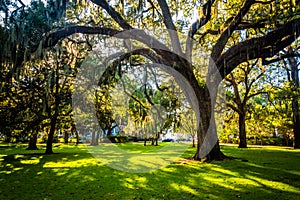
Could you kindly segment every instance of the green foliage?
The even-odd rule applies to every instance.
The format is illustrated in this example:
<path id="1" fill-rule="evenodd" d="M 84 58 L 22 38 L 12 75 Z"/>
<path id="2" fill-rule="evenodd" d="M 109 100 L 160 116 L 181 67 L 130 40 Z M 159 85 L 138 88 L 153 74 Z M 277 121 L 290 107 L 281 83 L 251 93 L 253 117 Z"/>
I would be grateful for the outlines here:
<path id="1" fill-rule="evenodd" d="M 129 142 L 129 140 L 127 136 L 112 136 L 108 137 L 111 142 L 114 143 L 124 143 Z"/>
<path id="2" fill-rule="evenodd" d="M 48 139 L 47 135 L 43 135 L 41 138 L 40 142 L 42 143 L 46 143 Z M 59 139 L 57 135 L 56 134 L 53 138 L 53 143 L 58 143 L 59 141 Z"/>
<path id="3" fill-rule="evenodd" d="M 1 133 L 5 134 L 8 138 L 29 133 L 37 129 L 43 130 L 49 126 L 49 119 L 54 119 L 53 116 L 58 116 L 56 129 L 66 129 L 72 125 L 71 108 L 72 81 L 87 50 L 91 50 L 99 43 L 106 43 L 106 37 L 97 35 L 77 34 L 71 36 L 67 34 L 51 49 L 43 49 L 42 39 L 57 31 L 68 30 L 63 28 L 69 25 L 85 25 L 89 27 L 107 27 L 119 30 L 124 29 L 130 25 L 135 28 L 148 30 L 157 34 L 157 38 L 172 50 L 170 38 L 164 38 L 163 29 L 169 26 L 165 23 L 172 18 L 177 29 L 182 50 L 186 52 L 185 36 L 198 15 L 199 19 L 204 20 L 207 14 L 201 7 L 208 1 L 189 0 L 185 1 L 167 1 L 168 7 L 168 12 L 157 2 L 143 0 L 135 1 L 118 0 L 114 1 L 107 1 L 110 8 L 105 11 L 101 7 L 83 0 L 77 1 L 70 1 L 60 0 L 48 0 L 46 5 L 42 0 L 32 1 L 29 6 L 23 6 L 17 1 L 9 1 L 1 2 L 0 9 L 4 17 L 0 29 L 0 48 L 5 50 L 0 52 L 1 83 L 0 87 L 1 119 L 0 123 Z M 266 91 L 265 85 L 266 75 L 259 76 L 265 69 L 259 64 L 253 64 L 255 61 L 248 60 L 247 64 L 243 62 L 233 73 L 236 81 L 237 91 L 233 91 L 233 86 L 226 92 L 229 104 L 239 104 L 235 108 L 245 115 L 248 121 L 247 128 L 255 135 L 260 137 L 270 134 L 276 127 L 282 134 L 289 135 L 291 123 L 291 104 L 277 99 L 283 97 L 299 97 L 299 91 L 290 83 L 285 86 L 285 90 L 270 95 L 273 105 L 263 95 L 252 98 L 258 93 Z M 283 24 L 299 17 L 299 7 L 296 1 L 280 0 L 271 1 L 263 0 L 254 3 L 238 25 L 230 36 L 224 47 L 217 44 L 225 52 L 242 41 L 267 35 L 271 30 L 279 28 Z M 178 72 L 182 72 L 188 69 L 192 69 L 189 75 L 195 76 L 201 91 L 206 85 L 205 76 L 208 63 L 197 50 L 201 45 L 204 52 L 209 52 L 216 46 L 216 41 L 226 35 L 224 31 L 232 24 L 241 8 L 246 1 L 230 1 L 216 0 L 211 8 L 212 12 L 207 24 L 201 28 L 193 38 L 194 43 L 192 57 L 193 66 L 181 66 L 184 62 L 174 63 L 179 67 Z M 130 98 L 128 109 L 131 119 L 136 125 L 143 126 L 149 122 L 149 111 L 152 104 L 158 104 L 165 108 L 167 115 L 163 128 L 178 131 L 185 117 L 182 110 L 187 106 L 181 102 L 180 95 L 170 88 L 171 84 L 167 82 L 156 84 L 164 90 L 155 87 L 153 82 L 139 88 L 131 94 L 136 99 Z M 104 86 L 97 92 L 96 96 L 90 95 L 90 102 L 96 102 L 97 115 L 102 130 L 111 129 L 117 124 L 117 115 L 113 113 L 112 96 L 110 90 L 114 89 L 124 74 L 135 67 L 146 63 L 147 59 L 135 54 L 123 62 L 119 62 L 120 74 L 116 68 L 108 73 Z M 226 123 L 226 129 L 223 134 L 227 137 L 236 130 L 236 123 Z M 239 58 L 249 53 L 236 51 L 232 57 Z M 132 49 L 142 42 L 132 41 Z M 34 60 L 33 51 L 35 51 L 39 60 Z M 89 116 L 84 115 L 81 121 L 88 120 Z M 169 20 L 165 18 L 169 11 L 171 15 Z M 94 1 L 100 3 L 106 3 L 106 1 Z M 158 52 L 153 48 L 153 55 Z M 114 9 L 120 14 L 112 13 Z M 286 112 L 275 112 L 280 109 Z M 156 58 L 160 59 L 164 57 L 160 55 Z M 8 7 L 13 11 L 7 12 Z M 124 113 L 123 118 L 129 117 Z M 124 119 L 128 124 L 130 120 Z M 122 52 L 129 50 L 124 48 Z M 243 100 L 237 103 L 237 99 Z M 288 89 L 293 86 L 293 90 Z"/>

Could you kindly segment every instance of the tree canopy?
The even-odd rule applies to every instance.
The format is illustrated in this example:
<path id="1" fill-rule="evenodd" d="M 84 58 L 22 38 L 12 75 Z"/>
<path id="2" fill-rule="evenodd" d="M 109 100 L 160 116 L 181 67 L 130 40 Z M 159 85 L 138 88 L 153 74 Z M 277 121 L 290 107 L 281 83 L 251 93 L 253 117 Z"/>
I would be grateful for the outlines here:
<path id="1" fill-rule="evenodd" d="M 275 60 L 286 59 L 297 56 L 292 51 L 281 57 L 283 51 L 292 46 L 298 49 L 298 40 L 300 32 L 300 2 L 287 0 L 243 0 L 231 1 L 217 0 L 197 1 L 193 0 L 181 1 L 152 0 L 128 1 L 121 0 L 111 1 L 100 0 L 82 1 L 48 0 L 45 5 L 42 1 L 34 1 L 27 7 L 20 0 L 13 3 L 1 3 L 1 10 L 4 16 L 1 28 L 1 38 L 7 38 L 0 42 L 3 47 L 9 49 L 1 54 L 1 70 L 8 73 L 5 83 L 13 82 L 11 77 L 19 81 L 20 72 L 28 61 L 32 59 L 43 59 L 42 55 L 54 48 L 62 45 L 62 41 L 74 42 L 78 45 L 83 44 L 86 52 L 94 48 L 99 42 L 113 36 L 124 43 L 121 54 L 111 59 L 114 61 L 108 69 L 116 71 L 118 66 L 126 70 L 126 64 L 119 64 L 123 62 L 128 63 L 133 56 L 138 57 L 138 65 L 150 63 L 157 64 L 175 77 L 179 85 L 188 85 L 182 90 L 190 100 L 191 105 L 196 114 L 197 122 L 197 134 L 198 144 L 194 159 L 198 160 L 204 158 L 209 160 L 225 158 L 219 147 L 217 132 L 215 109 L 219 84 L 239 66 L 256 59 L 260 59 L 262 64 L 267 64 Z M 295 141 L 299 141 L 299 133 L 295 133 Z M 209 57 L 209 62 L 201 59 L 205 56 Z M 298 106 L 295 99 L 293 106 Z M 257 79 L 260 75 L 254 75 Z"/>

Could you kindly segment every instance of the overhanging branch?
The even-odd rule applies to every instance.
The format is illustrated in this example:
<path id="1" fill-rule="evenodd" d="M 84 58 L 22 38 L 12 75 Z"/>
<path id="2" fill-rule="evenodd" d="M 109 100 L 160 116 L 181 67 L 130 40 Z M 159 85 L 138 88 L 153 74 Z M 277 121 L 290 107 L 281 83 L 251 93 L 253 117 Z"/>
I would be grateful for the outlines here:
<path id="1" fill-rule="evenodd" d="M 99 27 L 81 26 L 71 26 L 64 28 L 51 33 L 47 34 L 45 38 L 42 42 L 42 47 L 45 48 L 51 47 L 56 45 L 60 39 L 63 39 L 71 35 L 76 33 L 89 34 L 98 34 L 110 36 L 113 36 L 117 34 L 123 32 L 114 29 L 103 27 Z M 31 52 L 35 52 L 39 45 L 40 44 L 37 44 L 31 48 Z"/>
<path id="2" fill-rule="evenodd" d="M 211 54 L 211 58 L 215 61 L 217 61 L 217 60 L 221 54 L 228 40 L 232 34 L 236 29 L 241 22 L 243 17 L 247 14 L 250 8 L 255 2 L 255 0 L 246 0 L 245 4 L 244 5 L 240 10 L 239 12 L 235 17 L 227 29 L 224 30 L 217 42 L 214 46 Z"/>
<path id="3" fill-rule="evenodd" d="M 168 30 L 169 34 L 172 44 L 174 51 L 179 54 L 182 55 L 182 52 L 180 43 L 177 32 L 176 28 L 173 22 L 167 2 L 164 0 L 158 0 L 158 3 L 162 11 L 163 15 L 164 24 L 165 24 Z"/>
<path id="4" fill-rule="evenodd" d="M 124 29 L 127 30 L 132 29 L 132 28 L 124 19 L 114 8 L 110 6 L 106 0 L 91 0 L 93 3 L 101 7 L 106 10 L 109 15 Z"/>
<path id="5" fill-rule="evenodd" d="M 278 62 L 284 59 L 294 57 L 300 57 L 300 54 L 298 53 L 289 53 L 287 54 L 281 55 L 281 54 L 277 56 L 279 57 L 270 60 L 266 60 L 265 57 L 262 61 L 262 64 L 265 65 L 271 64 L 277 62 Z"/>
<path id="6" fill-rule="evenodd" d="M 218 68 L 219 72 L 223 78 L 227 76 L 233 69 L 241 63 L 246 62 L 244 61 L 251 60 L 257 58 L 271 58 L 286 47 L 293 43 L 299 36 L 300 32 L 300 17 L 299 19 L 295 19 L 276 29 L 270 32 L 266 35 L 261 37 L 255 38 L 250 39 L 233 46 L 224 53 L 217 59 L 216 64 Z"/>
<path id="7" fill-rule="evenodd" d="M 122 39 L 131 39 L 139 41 L 146 45 L 157 53 L 166 60 L 173 61 L 175 54 L 170 50 L 162 43 L 153 37 L 147 34 L 142 30 L 123 31 L 117 30 L 111 28 L 103 27 L 78 26 L 70 26 L 65 28 L 64 28 L 48 34 L 45 37 L 42 42 L 42 48 L 46 48 L 54 46 L 58 43 L 58 41 L 76 33 L 89 34 L 96 34 L 108 36 L 113 36 Z M 38 44 L 30 48 L 30 52 L 35 52 L 40 44 Z M 169 59 L 168 56 L 172 56 Z"/>
<path id="8" fill-rule="evenodd" d="M 193 44 L 193 38 L 197 31 L 202 27 L 210 20 L 211 16 L 211 8 L 215 0 L 209 0 L 203 5 L 202 10 L 203 15 L 195 22 L 192 24 L 188 33 L 188 37 L 186 43 L 186 57 L 190 59 L 191 59 L 192 48 Z"/>

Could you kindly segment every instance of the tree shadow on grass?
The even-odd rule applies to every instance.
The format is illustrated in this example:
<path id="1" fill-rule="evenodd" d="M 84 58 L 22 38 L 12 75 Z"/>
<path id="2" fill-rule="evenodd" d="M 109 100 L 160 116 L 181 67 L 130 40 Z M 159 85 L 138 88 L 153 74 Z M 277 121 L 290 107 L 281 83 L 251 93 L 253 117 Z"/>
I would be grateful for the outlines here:
<path id="1" fill-rule="evenodd" d="M 77 149 L 70 152 L 62 150 L 59 154 L 46 155 L 42 153 L 36 153 L 14 154 L 8 154 L 1 157 L 0 176 L 0 199 L 118 199 L 223 199 L 227 200 L 236 198 L 247 199 L 297 199 L 300 183 L 300 178 L 297 170 L 300 162 L 293 159 L 300 154 L 296 152 L 276 152 L 278 159 L 274 158 L 274 152 L 263 152 L 264 159 L 259 159 L 260 152 L 255 150 L 236 153 L 236 149 L 229 149 L 228 154 L 231 153 L 237 157 L 242 156 L 249 160 L 249 162 L 243 162 L 239 160 L 235 160 L 222 162 L 204 163 L 204 164 L 194 161 L 186 163 L 174 163 L 158 170 L 147 173 L 128 173 L 110 168 L 95 158 L 86 151 Z M 287 161 L 291 161 L 288 163 L 283 163 Z"/>

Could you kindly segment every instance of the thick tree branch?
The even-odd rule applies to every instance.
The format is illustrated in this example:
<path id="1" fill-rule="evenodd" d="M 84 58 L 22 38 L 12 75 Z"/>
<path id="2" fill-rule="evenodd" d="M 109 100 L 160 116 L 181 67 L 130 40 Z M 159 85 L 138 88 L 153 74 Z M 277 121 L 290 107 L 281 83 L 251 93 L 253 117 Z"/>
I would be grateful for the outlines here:
<path id="1" fill-rule="evenodd" d="M 260 22 L 251 23 L 249 22 L 241 22 L 236 29 L 237 30 L 254 29 L 265 28 L 266 24 L 267 23 L 264 23 L 260 21 Z M 201 33 L 195 33 L 195 35 L 200 35 L 199 42 L 207 35 L 209 34 L 212 35 L 217 35 L 221 33 L 222 27 L 217 30 L 213 30 L 209 29 L 205 31 L 207 32 Z M 228 21 L 230 21 L 229 19 Z M 226 25 L 226 22 L 225 23 Z"/>
<path id="2" fill-rule="evenodd" d="M 25 5 L 22 0 L 18 0 L 18 2 L 23 6 L 21 7 L 25 7 Z"/>
<path id="3" fill-rule="evenodd" d="M 233 69 L 241 63 L 246 62 L 244 61 L 251 60 L 257 58 L 271 58 L 286 47 L 291 44 L 299 37 L 300 31 L 300 17 L 299 19 L 295 19 L 276 29 L 270 32 L 266 35 L 258 38 L 253 38 L 245 41 L 233 46 L 219 57 L 216 62 L 217 67 L 219 72 L 223 78 L 227 76 Z"/>
<path id="4" fill-rule="evenodd" d="M 168 30 L 170 38 L 171 38 L 172 46 L 173 46 L 173 50 L 180 55 L 182 55 L 182 51 L 180 43 L 177 32 L 177 30 L 173 22 L 167 2 L 164 0 L 158 0 L 158 3 L 162 11 L 164 23 L 166 26 Z"/>
<path id="5" fill-rule="evenodd" d="M 51 47 L 56 45 L 60 39 L 63 39 L 71 35 L 76 33 L 89 34 L 98 34 L 110 36 L 113 36 L 117 34 L 123 32 L 114 29 L 103 27 L 98 27 L 80 26 L 71 26 L 64 28 L 51 33 L 47 34 L 45 38 L 42 42 L 42 48 L 46 48 Z M 31 52 L 35 52 L 39 45 L 40 44 L 37 44 L 31 48 Z"/>
<path id="6" fill-rule="evenodd" d="M 217 42 L 214 46 L 211 54 L 211 58 L 216 62 L 219 57 L 221 54 L 228 40 L 232 34 L 236 29 L 241 22 L 243 17 L 246 15 L 250 8 L 255 2 L 255 0 L 246 0 L 245 4 L 244 5 L 240 10 L 227 29 L 224 30 Z"/>
<path id="7" fill-rule="evenodd" d="M 211 8 L 215 0 L 209 0 L 203 5 L 202 10 L 203 15 L 195 22 L 192 24 L 188 33 L 188 37 L 186 43 L 186 57 L 189 59 L 191 59 L 191 55 L 193 43 L 193 38 L 197 31 L 202 27 L 210 20 L 211 16 Z"/>
<path id="8" fill-rule="evenodd" d="M 268 65 L 273 63 L 278 62 L 284 59 L 294 57 L 300 57 L 300 54 L 298 53 L 289 53 L 287 54 L 279 54 L 278 57 L 270 60 L 266 60 L 265 57 L 262 61 L 263 66 L 264 65 Z"/>
<path id="9" fill-rule="evenodd" d="M 211 16 L 211 8 L 215 0 L 209 0 L 203 5 L 202 10 L 203 15 L 198 19 L 197 20 L 197 21 L 193 23 L 189 30 L 188 35 L 190 38 L 194 38 L 193 37 L 198 30 L 202 27 L 210 20 Z"/>
<path id="10" fill-rule="evenodd" d="M 93 3 L 101 7 L 106 10 L 109 15 L 124 29 L 127 30 L 132 29 L 132 28 L 124 19 L 114 8 L 110 6 L 106 0 L 91 0 Z"/>
<path id="11" fill-rule="evenodd" d="M 252 23 L 248 22 L 242 22 L 237 26 L 236 30 L 239 30 L 252 29 L 250 28 L 254 29 L 265 28 L 266 24 L 267 23 L 259 22 Z"/>
<path id="12" fill-rule="evenodd" d="M 166 62 L 167 60 L 169 64 L 179 60 L 178 55 L 174 53 L 170 50 L 162 43 L 153 37 L 146 34 L 143 30 L 123 31 L 116 30 L 111 28 L 101 27 L 79 26 L 71 26 L 64 28 L 48 34 L 46 36 L 42 42 L 42 44 L 38 44 L 30 48 L 30 52 L 35 52 L 40 45 L 42 45 L 42 48 L 46 48 L 51 47 L 56 45 L 60 39 L 63 39 L 71 35 L 76 33 L 89 34 L 97 34 L 109 36 L 113 36 L 122 39 L 131 39 L 139 41 L 145 44 L 150 48 L 163 57 Z"/>

